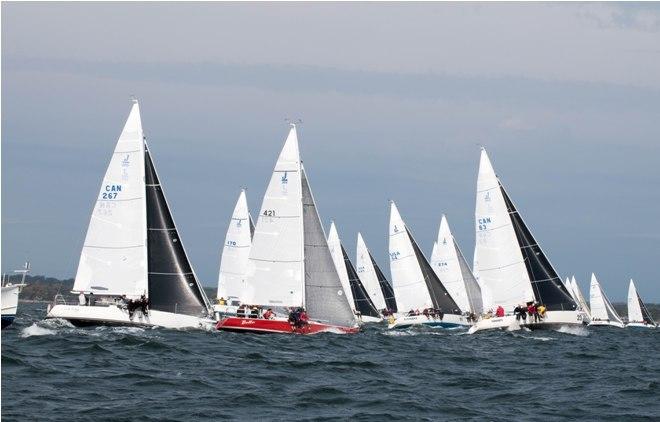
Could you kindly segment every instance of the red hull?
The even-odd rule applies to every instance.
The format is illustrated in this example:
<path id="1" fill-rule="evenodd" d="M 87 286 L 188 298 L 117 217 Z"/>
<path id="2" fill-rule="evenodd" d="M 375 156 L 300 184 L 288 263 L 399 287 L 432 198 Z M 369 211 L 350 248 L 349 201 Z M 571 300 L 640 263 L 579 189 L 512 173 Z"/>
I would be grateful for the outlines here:
<path id="1" fill-rule="evenodd" d="M 226 331 L 262 333 L 297 334 L 307 335 L 325 332 L 332 332 L 342 334 L 351 334 L 359 332 L 359 327 L 344 327 L 324 324 L 311 321 L 304 327 L 294 329 L 288 321 L 283 319 L 270 319 L 272 320 L 233 317 L 229 317 L 219 321 L 216 325 L 216 329 Z"/>

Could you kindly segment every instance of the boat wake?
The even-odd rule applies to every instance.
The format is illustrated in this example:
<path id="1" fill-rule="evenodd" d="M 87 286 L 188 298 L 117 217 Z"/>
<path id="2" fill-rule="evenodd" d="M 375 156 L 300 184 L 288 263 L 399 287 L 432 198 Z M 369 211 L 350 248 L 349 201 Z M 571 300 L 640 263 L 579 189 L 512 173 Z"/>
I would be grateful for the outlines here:
<path id="1" fill-rule="evenodd" d="M 20 337 L 25 338 L 36 336 L 55 335 L 57 332 L 54 330 L 41 326 L 37 323 L 33 323 L 33 324 L 25 328 L 21 332 Z"/>
<path id="2" fill-rule="evenodd" d="M 565 334 L 584 337 L 589 336 L 589 332 L 587 328 L 583 326 L 562 326 L 555 330 L 554 331 Z"/>

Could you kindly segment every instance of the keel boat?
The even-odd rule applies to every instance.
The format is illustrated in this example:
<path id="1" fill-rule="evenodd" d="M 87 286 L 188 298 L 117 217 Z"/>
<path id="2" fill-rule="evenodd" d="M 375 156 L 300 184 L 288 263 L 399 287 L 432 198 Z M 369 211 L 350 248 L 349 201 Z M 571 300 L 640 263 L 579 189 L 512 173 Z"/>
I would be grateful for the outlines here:
<path id="1" fill-rule="evenodd" d="M 577 309 L 576 303 L 534 237 L 507 193 L 495 172 L 486 151 L 482 147 L 477 185 L 475 217 L 476 242 L 474 272 L 478 274 L 483 296 L 483 308 L 491 310 L 500 306 L 506 311 L 503 317 L 482 318 L 470 328 L 469 333 L 493 329 L 518 329 L 524 326 L 530 328 L 556 328 L 562 326 L 583 324 L 582 315 Z M 547 311 L 545 317 L 538 321 L 517 319 L 513 312 L 515 308 L 530 303 L 537 303 L 545 305 Z"/>
<path id="2" fill-rule="evenodd" d="M 11 325 L 15 318 L 17 312 L 19 297 L 22 288 L 26 286 L 25 280 L 30 268 L 30 263 L 26 262 L 23 269 L 13 271 L 22 275 L 20 283 L 15 284 L 10 281 L 3 281 L 1 288 L 1 328 L 4 329 Z"/>
<path id="3" fill-rule="evenodd" d="M 443 283 L 449 293 L 454 299 L 461 310 L 472 313 L 479 316 L 483 311 L 482 295 L 481 290 L 456 241 L 451 232 L 446 216 L 442 215 L 437 241 L 434 244 L 431 256 L 431 265 L 438 277 Z"/>
<path id="4" fill-rule="evenodd" d="M 390 314 L 397 312 L 396 302 L 391 284 L 384 275 L 371 254 L 361 234 L 358 232 L 356 255 L 356 260 L 357 272 L 365 287 L 374 305 L 381 313 Z"/>
<path id="5" fill-rule="evenodd" d="M 359 331 L 359 326 L 351 307 L 332 258 L 306 173 L 300 157 L 296 124 L 292 124 L 288 135 L 277 161 L 264 197 L 255 230 L 249 255 L 244 295 L 242 299 L 243 304 L 250 304 L 250 312 L 244 316 L 229 316 L 219 321 L 216 326 L 218 330 L 258 333 L 313 334 L 321 332 L 354 333 Z M 308 321 L 293 316 L 303 314 L 297 311 L 289 313 L 292 308 L 305 311 Z M 272 309 L 276 315 L 267 310 Z"/>
<path id="6" fill-rule="evenodd" d="M 72 292 L 79 295 L 79 303 L 69 304 L 59 296 L 49 308 L 46 319 L 62 318 L 77 326 L 102 325 L 155 326 L 169 328 L 208 328 L 214 326 L 210 315 L 210 305 L 189 261 L 166 199 L 143 133 L 138 101 L 134 100 L 129 116 L 117 143 L 97 196 L 81 254 Z"/>
<path id="7" fill-rule="evenodd" d="M 389 322 L 388 328 L 392 329 L 401 328 L 407 328 L 418 325 L 439 328 L 457 328 L 470 326 L 468 319 L 452 297 L 423 254 L 401 216 L 393 200 L 390 204 L 389 243 L 390 265 L 394 292 L 397 302 L 398 312 Z"/>
<path id="8" fill-rule="evenodd" d="M 372 301 L 345 250 L 339 237 L 334 220 L 332 221 L 328 236 L 328 246 L 343 287 L 352 306 L 353 311 L 364 323 L 377 322 L 382 322 L 383 318 Z"/>
<path id="9" fill-rule="evenodd" d="M 570 285 L 569 290 L 571 290 L 573 295 L 574 299 L 578 305 L 578 309 L 583 315 L 583 321 L 587 323 L 591 321 L 591 314 L 589 306 L 586 301 L 582 292 L 574 276 L 572 276 L 570 280 Z"/>
<path id="10" fill-rule="evenodd" d="M 229 315 L 236 315 L 246 288 L 246 274 L 254 229 L 247 202 L 245 189 L 242 189 L 233 211 L 225 239 L 221 256 L 216 302 L 213 306 L 214 315 L 217 320 Z"/>
<path id="11" fill-rule="evenodd" d="M 631 278 L 629 286 L 627 303 L 628 311 L 628 322 L 626 327 L 635 328 L 657 328 L 658 324 L 653 319 L 638 293 L 635 284 Z"/>
<path id="12" fill-rule="evenodd" d="M 590 298 L 591 320 L 588 326 L 611 326 L 620 328 L 624 328 L 624 323 L 605 294 L 594 273 L 591 274 L 590 294 Z"/>

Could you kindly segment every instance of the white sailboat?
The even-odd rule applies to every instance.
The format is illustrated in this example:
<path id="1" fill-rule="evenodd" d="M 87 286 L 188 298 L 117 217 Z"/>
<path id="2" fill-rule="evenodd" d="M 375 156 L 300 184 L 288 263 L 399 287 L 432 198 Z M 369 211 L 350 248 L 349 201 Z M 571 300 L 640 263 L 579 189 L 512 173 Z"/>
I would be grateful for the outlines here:
<path id="1" fill-rule="evenodd" d="M 591 319 L 591 314 L 589 306 L 587 303 L 577 282 L 574 275 L 570 278 L 570 289 L 571 289 L 576 302 L 578 305 L 578 309 L 584 314 L 583 321 L 589 322 Z"/>
<path id="2" fill-rule="evenodd" d="M 422 253 L 402 218 L 394 202 L 390 202 L 389 244 L 390 264 L 393 287 L 398 309 L 395 320 L 389 324 L 389 328 L 404 328 L 416 325 L 423 325 L 441 328 L 455 328 L 469 325 L 466 316 L 451 296 Z"/>
<path id="3" fill-rule="evenodd" d="M 1 328 L 3 329 L 9 326 L 13 323 L 17 312 L 19 297 L 22 288 L 26 286 L 25 279 L 30 270 L 30 263 L 26 262 L 23 269 L 13 271 L 22 274 L 21 281 L 15 284 L 9 281 L 3 281 L 1 288 Z"/>
<path id="4" fill-rule="evenodd" d="M 594 273 L 591 274 L 590 294 L 590 298 L 591 320 L 588 326 L 612 326 L 622 328 L 624 328 L 624 324 L 620 317 L 603 291 Z"/>
<path id="5" fill-rule="evenodd" d="M 380 312 L 384 311 L 388 314 L 398 311 L 392 287 L 376 263 L 367 246 L 360 232 L 357 238 L 356 257 L 356 264 L 357 272 L 374 305 Z"/>
<path id="6" fill-rule="evenodd" d="M 101 185 L 88 228 L 72 292 L 80 295 L 80 304 L 68 304 L 61 299 L 49 308 L 46 318 L 63 318 L 77 326 L 98 325 L 129 325 L 158 326 L 170 328 L 205 328 L 213 325 L 208 300 L 190 264 L 173 220 L 144 137 L 138 104 L 135 99 L 131 111 L 118 141 Z M 137 301 L 146 306 L 136 306 Z"/>
<path id="7" fill-rule="evenodd" d="M 296 127 L 293 123 L 278 159 L 264 197 L 255 230 L 249 255 L 243 303 L 253 305 L 262 309 L 270 307 L 277 312 L 285 312 L 291 308 L 304 308 L 310 320 L 305 324 L 299 324 L 300 320 L 292 314 L 265 319 L 258 311 L 253 318 L 227 317 L 218 322 L 216 328 L 220 330 L 262 333 L 284 333 L 311 334 L 324 331 L 351 333 L 358 332 L 358 326 L 330 253 L 305 170 L 300 157 Z"/>
<path id="8" fill-rule="evenodd" d="M 653 319 L 640 297 L 631 278 L 629 286 L 627 303 L 628 311 L 628 322 L 626 327 L 635 328 L 657 328 L 658 324 Z"/>
<path id="9" fill-rule="evenodd" d="M 484 309 L 493 309 L 500 306 L 505 309 L 505 317 L 483 318 L 470 328 L 471 333 L 488 329 L 518 329 L 523 325 L 532 328 L 553 328 L 566 325 L 579 325 L 583 323 L 581 313 L 577 311 L 577 305 L 536 241 L 503 187 L 493 168 L 486 151 L 482 147 L 478 176 L 475 215 L 476 244 L 475 249 L 475 271 L 479 276 L 479 283 L 482 288 Z M 537 322 L 517 320 L 513 312 L 515 307 L 530 303 L 544 304 L 547 310 L 545 317 Z"/>
<path id="10" fill-rule="evenodd" d="M 246 289 L 246 274 L 254 229 L 247 202 L 245 189 L 242 189 L 233 211 L 226 235 L 221 255 L 219 275 L 218 279 L 217 302 L 213 307 L 216 320 L 225 315 L 235 315 L 238 308 L 242 301 L 242 296 Z"/>
<path id="11" fill-rule="evenodd" d="M 446 288 L 461 310 L 479 315 L 482 313 L 483 309 L 481 290 L 458 245 L 451 232 L 446 216 L 442 215 L 437 241 L 434 244 L 431 256 L 431 265 L 438 277 Z"/>
<path id="12" fill-rule="evenodd" d="M 334 220 L 332 221 L 328 236 L 328 246 L 344 290 L 354 313 L 364 322 L 381 322 L 383 318 L 369 296 L 362 282 L 348 256 L 340 240 Z"/>

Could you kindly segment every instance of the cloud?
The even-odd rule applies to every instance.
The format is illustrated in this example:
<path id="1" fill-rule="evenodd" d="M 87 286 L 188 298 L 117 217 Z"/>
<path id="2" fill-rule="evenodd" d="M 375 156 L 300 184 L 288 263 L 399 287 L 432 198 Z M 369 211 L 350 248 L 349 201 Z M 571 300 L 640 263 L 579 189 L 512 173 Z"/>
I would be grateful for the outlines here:
<path id="1" fill-rule="evenodd" d="M 500 128 L 506 129 L 514 131 L 524 131 L 534 129 L 534 126 L 522 118 L 518 116 L 512 116 L 503 120 L 500 124 Z"/>

